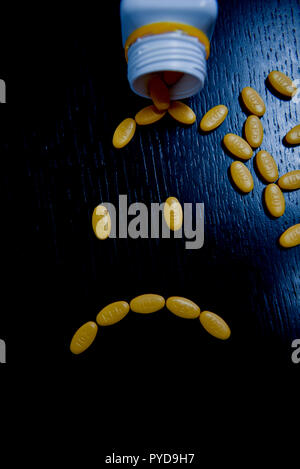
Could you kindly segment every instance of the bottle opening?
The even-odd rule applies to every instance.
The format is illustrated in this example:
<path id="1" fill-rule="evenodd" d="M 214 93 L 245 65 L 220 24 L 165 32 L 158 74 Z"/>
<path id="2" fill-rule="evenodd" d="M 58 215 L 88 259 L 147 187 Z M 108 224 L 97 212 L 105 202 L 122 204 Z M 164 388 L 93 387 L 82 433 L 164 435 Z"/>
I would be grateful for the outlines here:
<path id="1" fill-rule="evenodd" d="M 180 32 L 174 32 L 144 37 L 139 39 L 129 48 L 128 55 L 128 79 L 132 90 L 137 94 L 141 96 L 150 98 L 149 91 L 149 82 L 153 75 L 169 71 L 181 72 L 182 75 L 177 82 L 169 86 L 170 96 L 172 100 L 179 99 L 183 99 L 198 93 L 203 87 L 206 75 L 206 53 L 204 45 L 201 44 L 197 38 L 189 36 Z"/>

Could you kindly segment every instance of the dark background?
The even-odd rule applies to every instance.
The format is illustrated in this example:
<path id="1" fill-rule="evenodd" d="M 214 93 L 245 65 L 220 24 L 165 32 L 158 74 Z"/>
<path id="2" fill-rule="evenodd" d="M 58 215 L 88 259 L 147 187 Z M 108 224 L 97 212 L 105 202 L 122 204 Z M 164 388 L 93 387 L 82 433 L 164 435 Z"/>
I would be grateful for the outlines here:
<path id="1" fill-rule="evenodd" d="M 239 1 L 219 1 L 219 14 L 212 42 L 205 87 L 200 94 L 186 101 L 197 114 L 197 124 L 186 128 L 167 117 L 152 126 L 137 129 L 134 139 L 123 150 L 115 150 L 111 143 L 114 130 L 122 119 L 133 115 L 149 102 L 133 94 L 129 88 L 120 34 L 119 2 L 106 2 L 98 12 L 94 7 L 79 8 L 75 18 L 62 19 L 60 9 L 52 16 L 51 7 L 33 11 L 40 21 L 25 23 L 18 39 L 18 53 L 15 63 L 18 73 L 15 88 L 8 80 L 8 98 L 16 102 L 13 167 L 2 173 L 11 229 L 8 247 L 3 249 L 9 260 L 17 253 L 16 260 L 7 266 L 9 310 L 2 315 L 1 336 L 7 343 L 7 367 L 30 369 L 37 373 L 60 372 L 88 388 L 96 382 L 100 408 L 117 405 L 123 395 L 132 395 L 124 411 L 143 420 L 145 415 L 155 422 L 157 408 L 171 413 L 176 404 L 177 418 L 196 419 L 199 394 L 208 387 L 203 375 L 208 370 L 219 384 L 218 389 L 227 390 L 226 374 L 232 370 L 237 384 L 242 373 L 288 369 L 295 372 L 298 366 L 291 363 L 291 341 L 300 337 L 299 292 L 299 247 L 284 251 L 277 244 L 278 237 L 289 226 L 299 222 L 299 191 L 285 193 L 286 213 L 276 221 L 269 217 L 262 202 L 264 185 L 255 172 L 253 159 L 247 163 L 254 177 L 255 189 L 248 195 L 242 195 L 233 188 L 227 173 L 232 160 L 220 144 L 226 132 L 241 134 L 246 117 L 239 102 L 239 93 L 244 86 L 253 86 L 263 97 L 267 110 L 262 119 L 265 134 L 262 147 L 274 156 L 281 174 L 299 167 L 299 147 L 288 148 L 281 142 L 287 131 L 298 123 L 299 105 L 278 98 L 267 89 L 265 80 L 270 70 L 277 69 L 294 78 L 299 78 L 299 6 L 297 1 Z M 205 245 L 199 251 L 183 249 L 185 240 L 98 240 L 92 231 L 91 218 L 94 207 L 102 202 L 118 203 L 118 194 L 128 194 L 128 202 L 163 202 L 169 196 L 176 196 L 181 202 L 203 202 L 205 206 Z M 129 301 L 134 296 L 147 292 L 188 297 L 206 309 L 221 315 L 233 329 L 230 341 L 222 342 L 208 335 L 197 322 L 177 318 L 166 310 L 147 316 L 131 313 L 120 323 L 100 330 L 92 347 L 80 356 L 73 356 L 68 349 L 72 335 L 85 321 L 94 320 L 101 307 L 120 299 Z M 209 135 L 202 136 L 198 130 L 199 119 L 208 109 L 219 103 L 227 105 L 230 113 L 223 125 Z M 1 153 L 7 162 L 7 134 L 1 126 Z M 18 174 L 25 185 L 19 196 L 16 178 Z M 134 403 L 138 397 L 144 397 L 143 407 Z M 8 321 L 12 322 L 12 334 L 8 333 Z"/>

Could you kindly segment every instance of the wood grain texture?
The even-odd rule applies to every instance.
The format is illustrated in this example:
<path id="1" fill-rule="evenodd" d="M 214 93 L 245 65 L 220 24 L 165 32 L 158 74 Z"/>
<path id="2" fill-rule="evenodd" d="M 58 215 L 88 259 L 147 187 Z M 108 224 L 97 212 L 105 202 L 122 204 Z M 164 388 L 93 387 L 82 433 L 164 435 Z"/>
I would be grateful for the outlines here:
<path id="1" fill-rule="evenodd" d="M 101 308 L 111 301 L 126 300 L 141 293 L 154 292 L 167 296 L 180 295 L 190 298 L 202 307 L 221 315 L 232 327 L 232 340 L 225 345 L 213 340 L 195 323 L 178 321 L 166 312 L 144 319 L 131 314 L 113 329 L 104 331 L 92 350 L 76 360 L 100 362 L 104 353 L 113 362 L 120 359 L 120 368 L 134 358 L 136 349 L 140 349 L 150 370 L 161 364 L 161 374 L 167 365 L 173 369 L 190 356 L 201 355 L 207 360 L 240 363 L 243 348 L 250 364 L 254 358 L 266 362 L 282 358 L 289 364 L 291 340 L 300 336 L 299 280 L 300 248 L 284 250 L 277 246 L 278 235 L 300 219 L 299 191 L 285 193 L 286 211 L 283 217 L 274 221 L 267 214 L 262 204 L 264 185 L 255 172 L 253 158 L 246 163 L 254 177 L 254 191 L 248 195 L 240 195 L 230 182 L 228 171 L 233 160 L 220 145 L 223 137 L 228 131 L 241 135 L 246 116 L 239 102 L 240 91 L 245 86 L 253 86 L 265 100 L 267 111 L 263 117 L 264 139 L 262 148 L 273 154 L 281 174 L 300 167 L 299 147 L 289 148 L 283 145 L 282 140 L 287 131 L 299 122 L 299 104 L 277 98 L 266 87 L 265 80 L 270 70 L 277 69 L 299 79 L 299 5 L 297 0 L 236 2 L 229 0 L 219 2 L 219 13 L 208 63 L 208 77 L 202 93 L 186 101 L 197 114 L 197 123 L 190 127 L 181 126 L 168 116 L 153 126 L 138 128 L 135 137 L 125 149 L 115 151 L 111 142 L 114 129 L 123 118 L 131 117 L 150 101 L 135 96 L 129 89 L 119 30 L 118 3 L 107 8 L 104 21 L 112 24 L 115 33 L 107 46 L 104 31 L 92 28 L 87 33 L 73 32 L 50 43 L 35 69 L 31 107 L 23 126 L 23 142 L 20 147 L 29 187 L 26 196 L 34 257 L 41 272 L 48 272 L 38 286 L 53 300 L 53 317 L 49 327 L 58 319 L 63 320 L 61 334 L 57 339 L 57 352 L 68 362 L 74 362 L 67 349 L 72 334 L 83 322 L 94 319 Z M 205 206 L 205 245 L 198 251 L 184 250 L 184 240 L 97 240 L 93 233 L 91 219 L 94 207 L 103 201 L 117 203 L 119 194 L 128 194 L 128 202 L 162 202 L 169 196 L 177 197 L 182 202 L 203 202 Z M 228 117 L 220 127 L 208 135 L 199 134 L 198 125 L 203 114 L 218 103 L 229 107 Z M 153 337 L 157 351 L 153 362 Z M 170 352 L 174 360 L 170 366 Z"/>

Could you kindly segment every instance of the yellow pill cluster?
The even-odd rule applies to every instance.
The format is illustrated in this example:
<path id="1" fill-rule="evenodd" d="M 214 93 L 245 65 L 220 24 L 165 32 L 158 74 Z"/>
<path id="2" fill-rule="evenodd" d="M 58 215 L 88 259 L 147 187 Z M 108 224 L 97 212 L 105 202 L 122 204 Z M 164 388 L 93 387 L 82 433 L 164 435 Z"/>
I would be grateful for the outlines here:
<path id="1" fill-rule="evenodd" d="M 208 311 L 201 312 L 200 307 L 192 301 L 186 298 L 177 296 L 169 297 L 166 302 L 162 295 L 154 294 L 143 294 L 132 299 L 129 304 L 125 301 L 116 301 L 104 307 L 98 314 L 96 318 L 96 322 L 90 321 L 82 325 L 75 333 L 71 341 L 70 348 L 71 352 L 76 355 L 80 354 L 89 348 L 95 340 L 98 330 L 98 326 L 107 326 L 115 324 L 123 319 L 131 309 L 133 312 L 141 314 L 148 314 L 156 312 L 160 310 L 166 306 L 168 310 L 178 317 L 189 319 L 194 319 L 199 318 L 200 322 L 206 331 L 213 336 L 222 340 L 228 339 L 231 334 L 230 328 L 222 318 L 216 314 Z"/>
<path id="2" fill-rule="evenodd" d="M 248 86 L 241 91 L 241 97 L 244 107 L 251 114 L 247 117 L 244 128 L 245 139 L 236 134 L 230 133 L 226 134 L 223 139 L 224 146 L 234 157 L 245 161 L 250 160 L 253 155 L 253 149 L 257 149 L 261 146 L 264 135 L 263 126 L 260 119 L 266 111 L 266 107 L 262 98 L 257 91 Z M 279 172 L 276 162 L 271 154 L 265 150 L 259 150 L 255 158 L 256 167 L 262 179 L 267 185 L 264 192 L 264 199 L 266 208 L 270 215 L 275 218 L 281 217 L 285 211 L 285 199 L 282 190 L 295 190 L 300 188 L 300 170 L 294 170 L 279 177 Z M 254 187 L 254 182 L 251 173 L 244 163 L 240 161 L 234 161 L 230 167 L 230 173 L 233 181 L 237 188 L 244 193 L 248 193 L 252 191 Z M 268 78 L 269 82 L 277 92 L 284 96 L 292 96 L 297 91 L 289 78 L 281 72 L 274 71 L 269 74 Z M 280 237 L 279 242 L 282 247 L 292 247 L 299 244 L 299 231 L 298 224 L 287 229 Z M 286 143 L 297 146 L 300 142 L 300 125 L 296 125 L 285 136 Z M 199 126 L 205 130 L 205 118 L 204 125 Z M 213 115 L 214 111 L 218 106 L 211 110 Z M 209 111 L 204 117 L 211 115 Z"/>
<path id="3" fill-rule="evenodd" d="M 136 129 L 136 124 L 143 126 L 152 124 L 159 121 L 167 113 L 174 119 L 182 124 L 191 125 L 196 121 L 196 116 L 192 109 L 184 103 L 180 101 L 171 101 L 170 96 L 170 88 L 174 85 L 183 77 L 183 73 L 176 71 L 165 71 L 158 74 L 154 74 L 150 79 L 148 85 L 149 94 L 152 100 L 153 104 L 142 109 L 136 114 L 134 119 L 128 117 L 120 123 L 116 129 L 113 136 L 113 146 L 118 149 L 122 148 L 128 144 L 134 136 Z"/>

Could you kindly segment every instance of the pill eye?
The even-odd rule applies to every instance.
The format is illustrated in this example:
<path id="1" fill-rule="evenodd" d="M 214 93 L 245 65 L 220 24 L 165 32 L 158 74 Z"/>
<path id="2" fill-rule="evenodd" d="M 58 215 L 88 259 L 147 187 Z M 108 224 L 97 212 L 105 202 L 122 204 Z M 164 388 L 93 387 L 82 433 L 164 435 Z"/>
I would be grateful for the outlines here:
<path id="1" fill-rule="evenodd" d="M 164 218 L 166 223 L 170 230 L 174 231 L 178 231 L 182 226 L 183 220 L 183 213 L 181 205 L 179 201 L 174 197 L 169 197 L 166 201 L 164 205 Z"/>
<path id="2" fill-rule="evenodd" d="M 92 224 L 93 230 L 95 234 L 98 239 L 103 240 L 109 237 L 111 230 L 111 218 L 108 210 L 105 206 L 101 205 L 98 205 L 94 210 L 92 217 Z"/>

